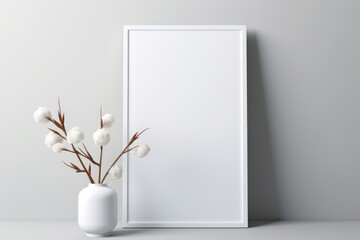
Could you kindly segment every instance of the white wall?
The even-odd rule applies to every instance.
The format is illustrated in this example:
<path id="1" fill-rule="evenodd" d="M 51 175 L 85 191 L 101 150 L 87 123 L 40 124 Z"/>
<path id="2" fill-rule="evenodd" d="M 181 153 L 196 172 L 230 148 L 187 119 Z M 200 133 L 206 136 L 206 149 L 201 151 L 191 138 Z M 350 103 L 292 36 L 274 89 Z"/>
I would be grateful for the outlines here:
<path id="1" fill-rule="evenodd" d="M 360 1 L 325 1 L 245 0 L 241 1 L 221 0 L 147 0 L 99 1 L 91 0 L 53 1 L 39 0 L 27 1 L 1 0 L 0 5 L 0 74 L 1 84 L 0 105 L 2 112 L 0 120 L 1 130 L 0 189 L 0 220 L 37 219 L 76 219 L 77 210 L 77 194 L 87 183 L 85 177 L 71 172 L 60 161 L 72 156 L 64 154 L 56 155 L 43 144 L 46 128 L 33 122 L 32 113 L 40 104 L 55 111 L 57 97 L 61 96 L 69 127 L 81 126 L 87 134 L 86 143 L 91 146 L 91 135 L 98 125 L 98 111 L 101 103 L 105 112 L 113 112 L 119 120 L 112 130 L 113 142 L 106 150 L 106 157 L 115 156 L 119 150 L 121 135 L 122 28 L 124 24 L 246 24 L 248 29 L 249 133 L 249 189 L 250 219 L 360 219 L 360 173 L 359 126 L 360 119 L 359 96 L 360 29 L 356 25 L 360 20 Z M 120 191 L 122 182 L 111 182 L 112 186 Z"/>

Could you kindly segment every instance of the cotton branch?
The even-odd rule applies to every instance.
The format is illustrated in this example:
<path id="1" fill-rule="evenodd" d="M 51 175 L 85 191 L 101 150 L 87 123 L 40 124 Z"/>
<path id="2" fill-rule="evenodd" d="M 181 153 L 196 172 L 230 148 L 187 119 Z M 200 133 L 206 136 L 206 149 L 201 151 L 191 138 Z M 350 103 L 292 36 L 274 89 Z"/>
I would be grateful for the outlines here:
<path id="1" fill-rule="evenodd" d="M 101 181 L 101 183 L 103 183 L 108 175 L 110 170 L 124 154 L 134 149 L 129 147 L 139 138 L 141 134 L 147 130 L 149 130 L 146 128 L 139 133 L 139 132 L 137 132 L 133 135 L 131 139 L 126 146 L 121 152 L 111 165 L 104 176 Z"/>

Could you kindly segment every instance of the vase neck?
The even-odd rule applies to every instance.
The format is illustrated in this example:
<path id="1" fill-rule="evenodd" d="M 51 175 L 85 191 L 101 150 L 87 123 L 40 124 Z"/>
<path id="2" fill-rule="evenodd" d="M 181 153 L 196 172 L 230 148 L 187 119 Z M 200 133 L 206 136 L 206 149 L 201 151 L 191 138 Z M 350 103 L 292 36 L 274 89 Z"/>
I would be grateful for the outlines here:
<path id="1" fill-rule="evenodd" d="M 107 183 L 100 184 L 96 183 L 89 183 L 88 186 L 91 187 L 107 187 L 108 186 Z"/>

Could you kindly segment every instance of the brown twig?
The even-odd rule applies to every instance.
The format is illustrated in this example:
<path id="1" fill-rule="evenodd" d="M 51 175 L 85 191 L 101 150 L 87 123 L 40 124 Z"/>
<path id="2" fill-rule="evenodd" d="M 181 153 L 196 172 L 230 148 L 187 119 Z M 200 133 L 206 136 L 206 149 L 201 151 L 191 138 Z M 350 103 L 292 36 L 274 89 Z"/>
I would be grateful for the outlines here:
<path id="1" fill-rule="evenodd" d="M 139 138 L 141 134 L 147 130 L 149 129 L 147 128 L 145 129 L 139 133 L 137 132 L 133 135 L 131 139 L 127 144 L 126 146 L 121 152 L 111 165 L 102 179 L 100 183 L 103 183 L 108 175 L 110 170 L 124 154 L 134 149 L 129 147 Z"/>
<path id="2" fill-rule="evenodd" d="M 101 176 L 102 164 L 103 150 L 103 146 L 100 146 L 100 156 L 99 163 L 98 167 L 99 165 L 98 176 L 98 183 L 101 183 Z M 102 111 L 102 105 L 100 108 L 100 127 L 102 130 L 103 126 Z"/>
<path id="3" fill-rule="evenodd" d="M 102 105 L 100 108 L 100 128 L 103 128 L 103 124 L 102 113 Z"/>
<path id="4" fill-rule="evenodd" d="M 61 135 L 58 131 L 51 129 L 50 130 L 64 139 L 66 139 L 67 135 L 67 132 L 65 126 L 65 118 L 64 113 L 62 113 L 60 101 L 60 98 L 58 98 L 58 116 L 59 120 L 58 121 L 53 118 L 46 118 L 51 122 L 64 133 L 65 137 Z M 77 172 L 85 172 L 88 177 L 90 182 L 93 183 L 94 183 L 94 181 L 91 175 L 85 166 L 80 156 L 87 158 L 88 157 L 78 151 L 74 145 L 75 144 L 71 144 L 73 150 L 63 149 L 65 151 L 74 153 L 77 157 L 83 169 L 78 168 Z M 75 166 L 75 165 L 72 164 L 72 166 Z M 68 166 L 70 165 L 65 164 Z"/>
<path id="5" fill-rule="evenodd" d="M 86 154 L 79 146 L 78 149 L 86 156 L 83 156 L 89 160 L 89 161 L 95 165 L 99 166 L 99 162 L 98 164 L 93 158 L 89 151 L 87 149 L 84 143 L 83 142 L 83 146 L 86 152 Z"/>
<path id="6" fill-rule="evenodd" d="M 85 158 L 87 158 L 87 156 L 82 152 L 78 152 L 64 148 L 62 150 L 66 152 L 72 153 L 75 154 L 79 154 L 81 156 Z"/>
<path id="7" fill-rule="evenodd" d="M 101 183 L 101 174 L 102 164 L 103 150 L 103 146 L 101 146 L 100 149 L 100 157 L 99 164 L 98 179 L 98 183 Z"/>
<path id="8" fill-rule="evenodd" d="M 76 150 L 74 144 L 71 144 L 71 145 L 73 149 L 76 153 L 75 154 L 77 157 L 80 163 L 81 164 L 84 171 L 87 175 L 89 179 L 90 183 L 95 183 L 92 177 L 86 168 L 80 156 Z"/>
<path id="9" fill-rule="evenodd" d="M 63 136 L 57 131 L 51 128 L 48 128 L 49 130 L 59 136 L 65 140 L 67 139 Z"/>
<path id="10" fill-rule="evenodd" d="M 86 153 L 79 147 L 78 146 L 79 152 L 80 150 L 79 154 L 84 157 L 87 158 L 88 157 Z M 76 153 L 72 151 L 70 151 L 73 153 Z"/>
<path id="11" fill-rule="evenodd" d="M 73 169 L 78 173 L 80 172 L 84 172 L 84 170 L 81 170 L 79 167 L 72 163 L 68 164 L 67 163 L 63 161 L 64 164 L 69 167 Z"/>
<path id="12" fill-rule="evenodd" d="M 140 132 L 136 132 L 132 137 L 125 147 L 116 158 L 106 172 L 102 179 L 101 176 L 102 165 L 103 153 L 103 146 L 100 147 L 100 158 L 99 163 L 95 161 L 90 153 L 86 147 L 84 143 L 82 143 L 84 150 L 79 147 L 71 143 L 72 149 L 63 148 L 62 151 L 69 152 L 75 154 L 78 160 L 81 165 L 82 169 L 74 164 L 72 163 L 68 164 L 63 161 L 64 164 L 70 168 L 74 169 L 77 173 L 84 172 L 87 176 L 91 184 L 95 182 L 91 175 L 92 170 L 91 163 L 99 167 L 98 178 L 98 183 L 103 183 L 108 175 L 110 170 L 117 162 L 123 155 L 139 146 L 131 147 L 131 146 L 140 136 L 144 132 L 149 129 L 146 128 Z M 66 141 L 67 137 L 67 132 L 65 126 L 65 116 L 61 109 L 60 98 L 58 98 L 58 120 L 51 118 L 46 118 L 51 122 L 59 129 L 63 132 L 63 136 L 59 131 L 49 128 L 50 131 L 56 134 Z M 102 106 L 100 109 L 100 126 L 102 129 L 104 125 L 102 118 Z M 87 169 L 81 157 L 87 159 L 91 162 Z"/>

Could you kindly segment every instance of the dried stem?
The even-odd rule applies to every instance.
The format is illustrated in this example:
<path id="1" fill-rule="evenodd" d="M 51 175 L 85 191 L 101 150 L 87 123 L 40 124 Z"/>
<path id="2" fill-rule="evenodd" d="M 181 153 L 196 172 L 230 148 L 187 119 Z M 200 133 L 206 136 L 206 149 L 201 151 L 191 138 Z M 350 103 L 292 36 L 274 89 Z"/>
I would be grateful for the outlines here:
<path id="1" fill-rule="evenodd" d="M 87 149 L 84 143 L 83 142 L 83 146 L 86 152 L 85 152 L 79 147 L 78 146 L 79 151 L 80 151 L 86 156 L 83 156 L 89 160 L 89 161 L 95 165 L 99 166 L 99 162 L 98 164 L 93 158 L 89 151 Z"/>
<path id="2" fill-rule="evenodd" d="M 53 132 L 58 135 L 64 139 L 66 139 L 67 135 L 67 132 L 65 126 L 65 118 L 64 113 L 62 113 L 60 101 L 60 98 L 58 98 L 58 121 L 53 118 L 46 118 L 51 122 L 64 133 L 65 137 L 60 134 L 59 132 L 49 128 L 49 130 Z M 78 169 L 77 172 L 85 172 L 88 177 L 90 182 L 93 183 L 94 183 L 94 181 L 90 173 L 85 166 L 80 156 L 84 157 L 85 158 L 91 158 L 91 155 L 88 156 L 78 151 L 74 145 L 75 144 L 71 144 L 73 150 L 72 151 L 68 149 L 62 149 L 65 151 L 74 153 L 77 157 L 83 169 Z M 68 166 L 70 165 L 65 164 Z"/>
<path id="3" fill-rule="evenodd" d="M 103 150 L 103 146 L 101 146 L 100 149 L 100 155 L 99 168 L 98 179 L 98 183 L 101 183 L 101 176 L 102 162 Z"/>
<path id="4" fill-rule="evenodd" d="M 58 111 L 61 112 L 63 110 L 61 110 L 60 97 L 58 95 Z"/>
<path id="5" fill-rule="evenodd" d="M 98 183 L 101 183 L 101 174 L 102 164 L 103 150 L 103 146 L 100 146 L 100 158 L 99 163 L 98 167 L 99 165 L 98 176 Z M 100 108 L 100 127 L 102 130 L 103 126 L 102 113 L 102 105 Z"/>
<path id="6" fill-rule="evenodd" d="M 139 138 L 141 134 L 147 130 L 147 128 L 145 129 L 139 133 L 137 132 L 133 135 L 131 139 L 127 144 L 126 146 L 121 152 L 111 165 L 105 174 L 103 178 L 100 183 L 104 183 L 105 180 L 108 175 L 110 170 L 124 154 L 134 149 L 129 147 Z"/>
<path id="7" fill-rule="evenodd" d="M 62 150 L 66 152 L 72 153 L 75 154 L 79 154 L 81 156 L 85 158 L 88 158 L 81 149 L 80 150 L 79 148 L 80 152 L 78 151 L 74 151 L 69 149 L 63 148 Z"/>
<path id="8" fill-rule="evenodd" d="M 62 139 L 66 140 L 66 137 L 62 136 L 59 132 L 51 128 L 48 128 L 49 130 L 62 138 Z"/>
<path id="9" fill-rule="evenodd" d="M 74 164 L 72 163 L 68 164 L 64 162 L 65 165 L 73 169 L 77 172 L 84 172 L 87 176 L 91 184 L 95 182 L 91 175 L 91 165 L 89 162 L 89 166 L 87 169 L 81 157 L 89 160 L 93 164 L 99 167 L 98 178 L 98 183 L 103 183 L 108 175 L 110 170 L 117 162 L 123 155 L 129 152 L 139 146 L 131 147 L 131 146 L 140 136 L 144 132 L 148 129 L 144 129 L 143 131 L 135 133 L 125 147 L 116 158 L 106 172 L 102 179 L 101 176 L 102 165 L 103 153 L 103 146 L 100 147 L 100 156 L 99 163 L 94 160 L 94 159 L 84 144 L 83 145 L 84 150 L 80 147 L 71 143 L 72 149 L 63 148 L 62 151 L 69 152 L 75 154 L 78 160 L 81 165 L 82 169 Z M 65 126 L 65 116 L 61 109 L 60 98 L 58 98 L 58 120 L 51 118 L 46 118 L 51 122 L 59 129 L 63 132 L 63 134 L 51 128 L 49 128 L 50 131 L 56 134 L 66 141 L 67 137 L 67 132 Z M 100 109 L 100 129 L 104 126 L 102 118 L 102 106 Z"/>
<path id="10" fill-rule="evenodd" d="M 67 163 L 63 161 L 64 164 L 70 168 L 74 169 L 77 173 L 82 172 L 84 172 L 84 170 L 81 170 L 79 167 L 72 163 L 68 164 Z"/>
<path id="11" fill-rule="evenodd" d="M 75 144 L 71 144 L 71 145 L 73 149 L 76 153 L 75 154 L 77 157 L 79 161 L 82 166 L 84 171 L 87 175 L 90 181 L 90 183 L 95 183 L 92 177 L 87 169 L 84 164 L 80 157 L 80 156 L 76 150 L 75 146 L 73 145 Z"/>

